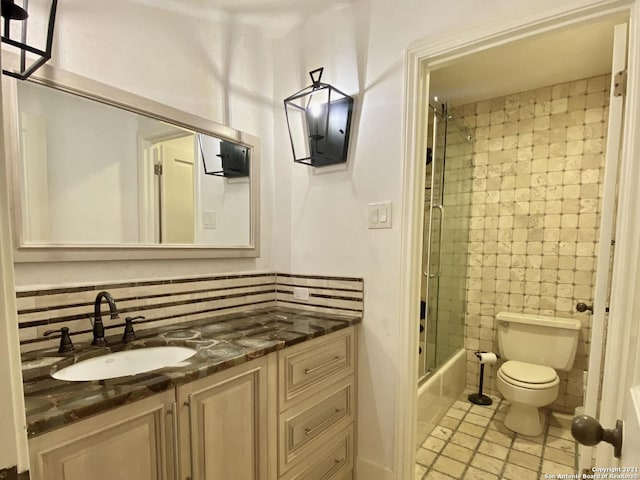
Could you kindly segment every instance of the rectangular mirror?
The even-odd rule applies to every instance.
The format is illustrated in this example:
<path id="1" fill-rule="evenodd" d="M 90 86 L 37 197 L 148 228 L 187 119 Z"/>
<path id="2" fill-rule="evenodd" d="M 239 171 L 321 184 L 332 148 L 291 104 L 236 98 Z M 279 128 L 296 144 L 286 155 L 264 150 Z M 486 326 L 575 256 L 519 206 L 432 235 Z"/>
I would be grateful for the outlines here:
<path id="1" fill-rule="evenodd" d="M 257 138 L 104 85 L 67 74 L 71 82 L 61 83 L 56 73 L 56 80 L 32 77 L 29 82 L 3 78 L 6 132 L 15 207 L 16 259 L 28 261 L 63 257 L 70 260 L 96 258 L 167 258 L 233 256 L 258 256 L 258 233 L 259 151 Z"/>

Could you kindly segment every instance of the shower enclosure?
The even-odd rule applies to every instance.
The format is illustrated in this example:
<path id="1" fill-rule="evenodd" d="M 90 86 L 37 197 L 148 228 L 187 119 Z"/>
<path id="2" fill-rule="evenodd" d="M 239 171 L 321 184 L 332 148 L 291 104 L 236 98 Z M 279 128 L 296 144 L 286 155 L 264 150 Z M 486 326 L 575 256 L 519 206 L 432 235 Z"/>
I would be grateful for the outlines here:
<path id="1" fill-rule="evenodd" d="M 430 106 L 428 147 L 425 160 L 427 164 L 426 172 L 424 218 L 422 296 L 419 355 L 419 373 L 421 383 L 464 347 L 464 319 L 466 303 L 467 276 L 472 179 L 472 147 L 471 136 L 459 113 L 449 103 L 433 102 Z"/>

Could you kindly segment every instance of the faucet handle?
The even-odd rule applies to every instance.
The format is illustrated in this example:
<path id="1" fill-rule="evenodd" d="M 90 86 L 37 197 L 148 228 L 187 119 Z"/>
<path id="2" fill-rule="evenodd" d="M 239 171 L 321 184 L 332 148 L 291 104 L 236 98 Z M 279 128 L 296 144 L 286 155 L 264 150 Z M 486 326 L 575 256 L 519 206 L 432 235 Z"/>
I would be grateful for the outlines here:
<path id="1" fill-rule="evenodd" d="M 60 343 L 58 353 L 69 353 L 74 351 L 74 347 L 71 340 L 68 327 L 63 327 L 59 329 L 48 330 L 43 333 L 44 336 L 48 336 L 55 333 L 60 332 L 61 334 L 60 339 Z"/>
<path id="2" fill-rule="evenodd" d="M 135 332 L 133 326 L 135 320 L 143 319 L 144 321 L 145 317 L 143 316 L 137 316 L 133 317 L 125 317 L 125 328 L 124 333 L 122 338 L 123 342 L 128 343 L 134 341 L 136 338 Z"/>

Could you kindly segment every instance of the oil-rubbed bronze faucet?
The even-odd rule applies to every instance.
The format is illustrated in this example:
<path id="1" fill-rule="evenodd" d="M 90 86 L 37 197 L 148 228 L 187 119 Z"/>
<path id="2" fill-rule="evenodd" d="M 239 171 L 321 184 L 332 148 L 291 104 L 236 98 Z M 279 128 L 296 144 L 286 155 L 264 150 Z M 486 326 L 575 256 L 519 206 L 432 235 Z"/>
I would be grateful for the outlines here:
<path id="1" fill-rule="evenodd" d="M 58 352 L 62 354 L 74 352 L 74 347 L 71 340 L 68 327 L 63 327 L 59 329 L 49 330 L 45 331 L 43 335 L 48 336 L 55 333 L 60 332 L 60 343 L 59 347 Z"/>
<path id="2" fill-rule="evenodd" d="M 101 303 L 104 298 L 107 302 L 110 309 L 110 318 L 115 319 L 119 318 L 115 301 L 111 294 L 105 291 L 102 291 L 97 294 L 94 305 L 93 342 L 92 340 L 92 345 L 101 346 L 106 346 L 107 343 L 104 337 L 104 328 L 101 316 Z"/>

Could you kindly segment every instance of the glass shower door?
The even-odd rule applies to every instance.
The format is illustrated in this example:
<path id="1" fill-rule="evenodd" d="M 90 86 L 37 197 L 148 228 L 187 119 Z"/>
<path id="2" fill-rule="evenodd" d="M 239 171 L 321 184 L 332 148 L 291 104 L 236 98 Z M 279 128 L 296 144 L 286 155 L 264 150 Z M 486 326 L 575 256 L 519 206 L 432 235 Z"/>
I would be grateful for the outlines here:
<path id="1" fill-rule="evenodd" d="M 427 167 L 425 213 L 425 229 L 423 255 L 423 280 L 424 322 L 421 329 L 421 363 L 419 367 L 420 376 L 425 377 L 446 362 L 464 344 L 464 318 L 466 306 L 466 283 L 472 171 L 471 164 L 471 143 L 469 134 L 456 111 L 448 104 L 431 106 L 430 136 L 429 140 L 430 148 L 427 155 Z"/>

